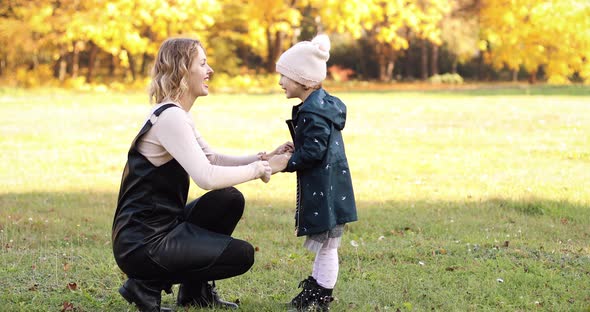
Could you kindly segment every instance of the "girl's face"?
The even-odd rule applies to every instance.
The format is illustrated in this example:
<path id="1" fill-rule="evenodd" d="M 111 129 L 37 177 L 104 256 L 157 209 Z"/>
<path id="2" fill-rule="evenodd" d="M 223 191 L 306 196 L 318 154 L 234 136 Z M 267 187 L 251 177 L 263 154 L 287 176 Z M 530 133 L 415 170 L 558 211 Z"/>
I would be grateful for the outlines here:
<path id="1" fill-rule="evenodd" d="M 281 75 L 281 77 L 279 81 L 279 84 L 285 92 L 286 96 L 288 99 L 293 98 L 300 98 L 302 101 L 303 99 L 302 97 L 305 91 L 304 86 L 287 77 L 283 75 Z"/>
<path id="2" fill-rule="evenodd" d="M 198 50 L 198 54 L 194 58 L 190 67 L 189 72 L 188 84 L 189 88 L 189 93 L 195 97 L 208 95 L 208 85 L 206 84 L 209 80 L 211 75 L 213 72 L 212 68 L 208 65 L 206 55 L 203 49 L 199 45 Z"/>

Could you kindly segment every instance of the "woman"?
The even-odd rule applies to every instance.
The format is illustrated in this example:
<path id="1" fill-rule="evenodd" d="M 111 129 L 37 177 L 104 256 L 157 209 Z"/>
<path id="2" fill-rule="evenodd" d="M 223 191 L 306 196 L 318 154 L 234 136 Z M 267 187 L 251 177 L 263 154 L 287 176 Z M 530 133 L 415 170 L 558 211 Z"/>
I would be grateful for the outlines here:
<path id="1" fill-rule="evenodd" d="M 118 291 L 128 302 L 136 304 L 140 311 L 160 311 L 161 291 L 171 292 L 171 284 L 181 283 L 176 303 L 181 306 L 238 308 L 236 304 L 221 300 L 216 293 L 214 280 L 232 277 L 245 273 L 254 263 L 254 249 L 250 243 L 230 237 L 244 210 L 244 197 L 233 185 L 260 178 L 267 183 L 272 173 L 285 169 L 287 157 L 270 157 L 292 151 L 292 143 L 285 143 L 269 154 L 263 153 L 247 156 L 228 156 L 214 152 L 196 129 L 189 112 L 196 98 L 208 95 L 208 81 L 213 72 L 207 61 L 203 47 L 197 39 L 175 38 L 165 41 L 161 46 L 154 64 L 150 89 L 150 100 L 156 103 L 139 133 L 132 143 L 123 175 L 113 225 L 112 237 L 115 260 L 128 279 Z M 189 177 L 200 187 L 209 191 L 199 198 L 187 204 Z"/>

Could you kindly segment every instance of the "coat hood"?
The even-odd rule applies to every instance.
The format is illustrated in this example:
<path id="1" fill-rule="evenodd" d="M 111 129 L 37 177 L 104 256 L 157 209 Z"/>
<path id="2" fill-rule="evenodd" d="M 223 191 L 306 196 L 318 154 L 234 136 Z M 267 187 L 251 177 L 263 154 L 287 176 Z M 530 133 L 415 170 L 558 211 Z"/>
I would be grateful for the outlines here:
<path id="1" fill-rule="evenodd" d="M 310 94 L 300 107 L 299 113 L 304 112 L 313 113 L 321 116 L 329 120 L 334 124 L 336 129 L 341 130 L 344 128 L 346 120 L 346 106 L 339 98 L 329 95 L 324 89 L 320 88 Z"/>

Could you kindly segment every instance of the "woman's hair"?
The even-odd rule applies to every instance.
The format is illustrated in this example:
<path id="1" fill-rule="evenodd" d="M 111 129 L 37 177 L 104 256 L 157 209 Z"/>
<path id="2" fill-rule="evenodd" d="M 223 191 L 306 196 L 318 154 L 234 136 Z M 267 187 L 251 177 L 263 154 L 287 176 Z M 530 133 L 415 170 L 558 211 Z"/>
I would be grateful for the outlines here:
<path id="1" fill-rule="evenodd" d="M 160 103 L 165 100 L 178 101 L 181 95 L 189 89 L 187 84 L 189 71 L 194 57 L 198 55 L 198 47 L 204 48 L 199 40 L 186 38 L 172 38 L 164 41 L 160 48 L 152 69 L 152 80 L 149 89 L 150 103 Z"/>

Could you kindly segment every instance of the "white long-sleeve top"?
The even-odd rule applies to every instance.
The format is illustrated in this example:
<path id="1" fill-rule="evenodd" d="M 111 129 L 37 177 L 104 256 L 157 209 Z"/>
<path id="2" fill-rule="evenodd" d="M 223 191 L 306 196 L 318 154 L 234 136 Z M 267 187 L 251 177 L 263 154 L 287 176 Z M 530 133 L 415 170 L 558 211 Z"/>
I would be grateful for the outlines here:
<path id="1" fill-rule="evenodd" d="M 259 167 L 257 163 L 259 159 L 257 155 L 241 156 L 233 156 L 216 153 L 207 143 L 197 130 L 190 114 L 178 106 L 169 108 L 164 111 L 157 117 L 152 113 L 166 103 L 155 105 L 149 116 L 153 126 L 137 143 L 138 151 L 150 161 L 153 165 L 158 167 L 175 158 L 199 187 L 206 190 L 218 189 L 236 185 L 260 177 Z"/>

